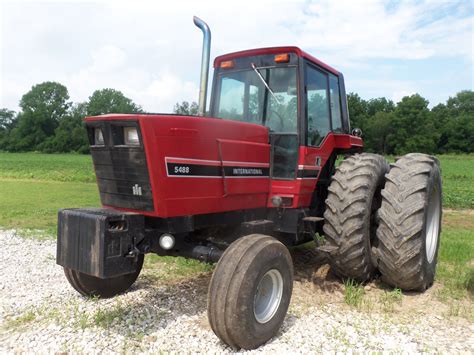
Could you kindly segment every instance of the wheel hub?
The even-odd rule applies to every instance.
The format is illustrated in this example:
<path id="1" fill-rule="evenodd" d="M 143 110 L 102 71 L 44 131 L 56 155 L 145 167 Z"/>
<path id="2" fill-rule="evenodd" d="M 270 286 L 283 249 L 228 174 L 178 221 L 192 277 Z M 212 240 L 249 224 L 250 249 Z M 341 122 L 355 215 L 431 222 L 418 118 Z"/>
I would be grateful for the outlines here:
<path id="1" fill-rule="evenodd" d="M 271 269 L 263 275 L 257 287 L 257 290 L 254 299 L 254 315 L 258 323 L 267 323 L 275 314 L 280 304 L 283 292 L 283 279 L 281 273 L 275 269 Z"/>
<path id="2" fill-rule="evenodd" d="M 426 240 L 425 239 L 426 254 L 428 262 L 432 264 L 433 258 L 434 259 L 437 247 L 439 234 L 439 229 L 440 205 L 440 199 L 438 191 L 434 188 L 431 195 L 427 213 Z"/>

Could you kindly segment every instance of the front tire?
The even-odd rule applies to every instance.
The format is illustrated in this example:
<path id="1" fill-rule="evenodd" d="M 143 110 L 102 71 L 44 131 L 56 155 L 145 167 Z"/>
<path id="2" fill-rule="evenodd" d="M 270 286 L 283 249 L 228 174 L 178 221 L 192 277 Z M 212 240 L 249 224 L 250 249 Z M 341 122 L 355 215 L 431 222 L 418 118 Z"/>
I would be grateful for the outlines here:
<path id="1" fill-rule="evenodd" d="M 257 234 L 253 234 L 238 239 L 228 247 L 220 259 L 215 270 L 210 283 L 208 297 L 208 316 L 211 327 L 216 335 L 225 343 L 234 348 L 254 349 L 263 344 L 276 334 L 286 315 L 291 296 L 293 284 L 293 265 L 290 253 L 287 248 L 273 237 Z"/>
<path id="2" fill-rule="evenodd" d="M 383 198 L 381 207 L 379 211 L 380 222 L 377 232 L 377 236 L 380 242 L 378 251 L 379 257 L 379 269 L 385 282 L 390 285 L 405 290 L 411 290 L 422 291 L 431 286 L 434 280 L 440 238 L 442 210 L 442 189 L 440 172 L 438 160 L 434 157 L 418 153 L 411 153 L 400 158 L 393 165 L 387 177 L 387 181 L 382 194 Z"/>
<path id="3" fill-rule="evenodd" d="M 81 294 L 88 297 L 92 297 L 109 298 L 128 290 L 138 277 L 142 268 L 144 260 L 144 254 L 139 254 L 136 266 L 136 272 L 112 278 L 103 279 L 88 275 L 78 271 L 64 267 L 65 276 L 73 288 Z"/>

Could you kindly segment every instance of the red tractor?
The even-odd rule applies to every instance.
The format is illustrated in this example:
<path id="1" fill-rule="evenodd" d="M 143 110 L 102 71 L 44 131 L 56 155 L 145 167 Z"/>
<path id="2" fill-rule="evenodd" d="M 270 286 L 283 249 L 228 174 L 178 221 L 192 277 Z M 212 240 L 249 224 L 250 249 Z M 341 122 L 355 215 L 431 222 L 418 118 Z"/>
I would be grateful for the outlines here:
<path id="1" fill-rule="evenodd" d="M 252 349 L 264 343 L 276 334 L 287 312 L 293 286 L 293 263 L 288 248 L 314 240 L 316 233 L 325 237 L 318 249 L 326 254 L 334 272 L 341 277 L 364 282 L 379 273 L 387 284 L 406 290 L 424 290 L 433 283 L 438 252 L 441 216 L 441 181 L 438 160 L 433 157 L 416 153 L 403 156 L 390 166 L 382 156 L 364 153 L 360 130 L 350 128 L 343 74 L 296 47 L 279 47 L 248 50 L 216 57 L 209 113 L 205 113 L 210 44 L 210 30 L 202 20 L 194 17 L 194 22 L 204 32 L 204 43 L 198 116 L 163 114 L 109 114 L 85 119 L 102 205 L 101 209 L 67 209 L 59 211 L 57 263 L 63 267 L 68 281 L 80 293 L 87 296 L 111 297 L 127 290 L 138 277 L 146 253 L 187 257 L 217 263 L 209 288 L 208 317 L 212 329 L 223 342 L 235 348 Z"/>

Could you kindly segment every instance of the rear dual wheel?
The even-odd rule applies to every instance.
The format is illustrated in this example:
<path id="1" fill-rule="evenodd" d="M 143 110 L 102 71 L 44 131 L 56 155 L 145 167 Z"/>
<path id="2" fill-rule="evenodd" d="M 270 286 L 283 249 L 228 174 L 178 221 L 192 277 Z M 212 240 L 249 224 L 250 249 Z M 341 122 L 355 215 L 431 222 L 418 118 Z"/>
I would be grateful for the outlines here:
<path id="1" fill-rule="evenodd" d="M 385 174 L 390 170 L 387 162 L 382 156 L 368 153 L 352 155 L 341 162 L 332 178 L 328 191 L 328 196 L 326 200 L 326 210 L 324 214 L 325 221 L 323 229 L 326 237 L 326 246 L 330 249 L 329 259 L 333 272 L 343 278 L 349 278 L 362 282 L 369 280 L 374 274 L 376 270 L 372 256 L 372 248 L 377 246 L 376 234 L 377 220 L 377 212 L 381 202 L 381 191 L 385 183 Z"/>
<path id="2" fill-rule="evenodd" d="M 208 299 L 208 316 L 211 327 L 216 335 L 226 344 L 236 349 L 253 349 L 263 344 L 276 334 L 282 324 L 288 308 L 291 296 L 293 284 L 293 265 L 290 253 L 287 248 L 273 237 L 255 234 L 240 238 L 230 245 L 221 257 L 213 274 L 209 288 Z"/>
<path id="3" fill-rule="evenodd" d="M 380 223 L 376 233 L 379 241 L 378 256 L 379 269 L 385 282 L 390 285 L 405 290 L 423 291 L 432 285 L 434 279 L 440 239 L 442 211 L 442 186 L 438 160 L 434 157 L 418 153 L 411 153 L 402 157 L 395 162 L 386 177 L 387 181 L 382 192 L 382 203 L 379 211 Z"/>
<path id="4" fill-rule="evenodd" d="M 350 157 L 341 163 L 333 177 L 326 202 L 325 221 L 324 227 L 331 264 L 335 273 L 344 278 L 351 278 L 361 282 L 369 280 L 377 270 L 381 273 L 383 281 L 389 285 L 406 290 L 422 291 L 431 286 L 434 280 L 440 238 L 442 209 L 442 187 L 438 160 L 434 157 L 418 153 L 408 154 L 400 158 L 389 168 L 383 157 L 365 153 Z"/>

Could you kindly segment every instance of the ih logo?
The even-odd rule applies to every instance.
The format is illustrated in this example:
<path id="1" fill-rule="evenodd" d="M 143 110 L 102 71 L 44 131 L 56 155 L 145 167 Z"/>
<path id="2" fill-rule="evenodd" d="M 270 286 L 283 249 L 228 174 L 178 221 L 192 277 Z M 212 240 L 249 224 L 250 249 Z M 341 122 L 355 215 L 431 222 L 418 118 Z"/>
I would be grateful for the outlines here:
<path id="1" fill-rule="evenodd" d="M 140 185 L 136 184 L 132 187 L 133 193 L 133 195 L 142 196 L 142 189 Z"/>

